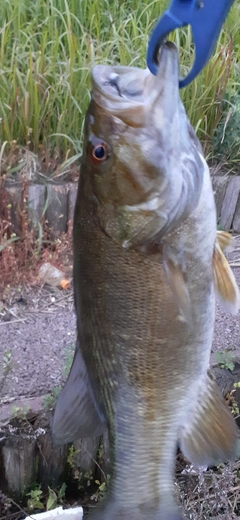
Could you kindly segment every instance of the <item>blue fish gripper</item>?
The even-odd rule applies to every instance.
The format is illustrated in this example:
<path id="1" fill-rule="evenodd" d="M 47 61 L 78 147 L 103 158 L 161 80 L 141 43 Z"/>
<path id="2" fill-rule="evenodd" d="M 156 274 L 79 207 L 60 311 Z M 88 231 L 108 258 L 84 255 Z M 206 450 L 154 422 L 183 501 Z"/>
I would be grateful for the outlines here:
<path id="1" fill-rule="evenodd" d="M 215 47 L 222 26 L 234 1 L 235 0 L 172 0 L 170 7 L 163 14 L 161 18 L 155 27 L 150 38 L 147 54 L 147 65 L 152 74 L 156 75 L 158 67 L 158 56 L 160 48 L 169 33 L 178 28 L 188 25 L 190 25 L 192 29 L 193 40 L 195 45 L 195 58 L 193 66 L 191 70 L 187 76 L 179 81 L 180 88 L 184 87 L 190 83 L 199 73 L 203 69 L 210 57 Z"/>

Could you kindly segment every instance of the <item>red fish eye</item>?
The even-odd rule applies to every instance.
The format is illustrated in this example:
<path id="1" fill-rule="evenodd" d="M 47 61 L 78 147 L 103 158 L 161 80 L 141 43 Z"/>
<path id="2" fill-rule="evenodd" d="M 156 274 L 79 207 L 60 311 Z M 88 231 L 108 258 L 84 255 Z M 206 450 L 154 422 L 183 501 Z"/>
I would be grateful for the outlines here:
<path id="1" fill-rule="evenodd" d="M 107 148 L 105 143 L 104 142 L 100 142 L 102 143 L 99 143 L 92 148 L 91 155 L 93 162 L 98 163 L 102 162 L 106 159 L 108 155 L 107 152 Z"/>

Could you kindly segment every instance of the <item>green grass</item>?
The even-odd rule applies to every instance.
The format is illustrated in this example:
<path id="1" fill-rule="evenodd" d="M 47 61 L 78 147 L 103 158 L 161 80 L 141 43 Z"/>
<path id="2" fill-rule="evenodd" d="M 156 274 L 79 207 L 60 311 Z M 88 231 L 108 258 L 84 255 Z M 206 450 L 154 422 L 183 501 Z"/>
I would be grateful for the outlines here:
<path id="1" fill-rule="evenodd" d="M 9 150 L 13 141 L 34 151 L 48 150 L 50 156 L 58 156 L 63 160 L 77 152 L 81 152 L 82 132 L 84 116 L 89 99 L 89 71 L 94 63 L 118 63 L 146 67 L 145 59 L 148 39 L 156 20 L 169 2 L 162 0 L 90 0 L 6 0 L 2 3 L 0 15 L 0 151 L 4 146 L 4 153 Z M 198 131 L 200 138 L 208 144 L 211 140 L 223 112 L 222 103 L 227 91 L 240 96 L 239 74 L 240 58 L 240 5 L 236 1 L 221 34 L 216 51 L 208 65 L 193 83 L 181 92 L 191 122 Z M 190 31 L 186 28 L 175 35 L 180 48 L 180 59 L 183 71 L 192 57 L 192 47 L 190 37 Z"/>

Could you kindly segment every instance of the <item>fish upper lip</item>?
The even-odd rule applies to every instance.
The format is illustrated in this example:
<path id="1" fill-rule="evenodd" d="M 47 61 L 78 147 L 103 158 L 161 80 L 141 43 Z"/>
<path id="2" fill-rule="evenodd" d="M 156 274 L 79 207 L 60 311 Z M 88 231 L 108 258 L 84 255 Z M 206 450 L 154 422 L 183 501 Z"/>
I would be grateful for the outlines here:
<path id="1" fill-rule="evenodd" d="M 132 67 L 117 66 L 113 67 L 101 65 L 96 65 L 92 70 L 93 96 L 94 100 L 97 97 L 96 94 L 100 95 L 100 96 L 116 103 L 116 99 L 120 101 L 124 99 L 125 102 L 130 101 L 132 105 L 142 103 L 145 99 L 140 100 L 135 99 L 131 94 L 127 97 L 127 84 L 131 83 L 131 74 L 134 81 L 139 77 L 138 90 L 135 92 L 139 99 L 144 90 L 144 80 L 152 75 L 151 74 L 148 69 L 140 69 Z M 128 83 L 123 81 L 120 83 L 120 79 L 124 79 L 128 79 Z M 139 89 L 139 83 L 142 83 L 142 90 Z"/>
<path id="2" fill-rule="evenodd" d="M 179 87 L 178 83 L 179 79 L 178 54 L 176 46 L 171 42 L 166 42 L 162 47 L 159 62 L 158 76 L 153 76 L 149 69 L 142 69 L 134 67 L 117 66 L 97 65 L 93 67 L 91 75 L 92 79 L 92 95 L 97 104 L 115 115 L 119 113 L 119 117 L 121 117 L 121 110 L 127 110 L 130 108 L 145 107 L 154 102 L 165 88 L 167 92 L 171 86 L 170 90 L 174 90 L 178 92 Z M 171 91 L 166 94 L 171 97 Z"/>
<path id="3" fill-rule="evenodd" d="M 116 87 L 117 92 L 120 97 L 123 97 L 123 93 L 122 95 L 121 90 L 119 84 L 119 76 L 118 74 L 113 72 L 113 73 L 109 75 L 109 79 L 105 81 L 104 85 L 105 84 L 106 85 L 110 84 L 109 85 Z"/>

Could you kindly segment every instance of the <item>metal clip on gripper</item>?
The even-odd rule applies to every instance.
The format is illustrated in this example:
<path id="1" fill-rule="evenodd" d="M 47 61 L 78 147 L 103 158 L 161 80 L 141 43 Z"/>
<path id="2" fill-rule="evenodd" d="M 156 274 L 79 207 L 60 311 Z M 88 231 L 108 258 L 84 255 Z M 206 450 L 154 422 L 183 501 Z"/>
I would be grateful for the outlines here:
<path id="1" fill-rule="evenodd" d="M 158 65 L 158 54 L 160 48 L 168 34 L 177 28 L 190 25 L 192 29 L 192 33 L 195 46 L 195 60 L 192 68 L 188 75 L 179 81 L 180 88 L 184 87 L 190 83 L 196 77 L 206 64 L 210 57 L 214 49 L 222 26 L 234 1 L 235 0 L 172 0 L 170 7 L 163 14 L 153 31 L 149 42 L 147 54 L 147 65 L 151 72 L 156 76 Z"/>

